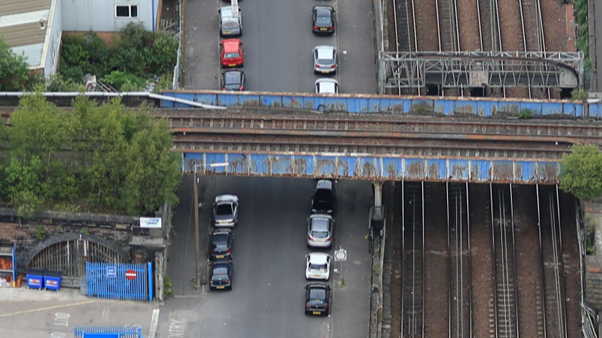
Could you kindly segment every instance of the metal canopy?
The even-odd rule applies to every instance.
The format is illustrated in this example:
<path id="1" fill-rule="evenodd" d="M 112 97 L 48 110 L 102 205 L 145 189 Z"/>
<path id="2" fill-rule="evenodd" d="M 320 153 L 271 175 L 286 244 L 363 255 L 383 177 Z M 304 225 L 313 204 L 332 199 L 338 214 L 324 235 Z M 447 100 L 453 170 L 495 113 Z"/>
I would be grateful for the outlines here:
<path id="1" fill-rule="evenodd" d="M 576 88 L 583 82 L 583 52 L 572 53 L 566 52 L 503 52 L 491 51 L 484 52 L 381 52 L 379 58 L 381 73 L 380 83 L 381 89 L 419 88 L 428 85 L 438 85 L 444 88 L 466 88 L 487 86 L 492 88 L 511 87 L 554 88 Z"/>

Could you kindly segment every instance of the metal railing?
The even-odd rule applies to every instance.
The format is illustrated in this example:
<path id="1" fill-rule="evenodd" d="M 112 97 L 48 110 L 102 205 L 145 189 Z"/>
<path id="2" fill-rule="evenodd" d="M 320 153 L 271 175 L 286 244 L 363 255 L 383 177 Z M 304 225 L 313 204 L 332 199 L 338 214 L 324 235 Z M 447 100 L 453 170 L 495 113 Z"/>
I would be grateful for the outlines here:
<path id="1" fill-rule="evenodd" d="M 182 55 L 183 33 L 183 22 L 182 5 L 182 1 L 180 0 L 178 1 L 179 13 L 179 23 L 178 34 L 177 32 L 179 43 L 177 53 L 177 58 L 176 65 L 174 66 L 172 86 L 172 89 L 175 90 L 179 89 L 180 73 L 180 68 Z"/>

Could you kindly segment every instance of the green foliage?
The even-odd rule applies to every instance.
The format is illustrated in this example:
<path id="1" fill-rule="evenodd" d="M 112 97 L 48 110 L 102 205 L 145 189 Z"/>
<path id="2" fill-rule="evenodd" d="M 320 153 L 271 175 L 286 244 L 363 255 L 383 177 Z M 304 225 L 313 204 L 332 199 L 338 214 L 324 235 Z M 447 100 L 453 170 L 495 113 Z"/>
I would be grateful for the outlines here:
<path id="1" fill-rule="evenodd" d="M 140 25 L 131 23 L 121 30 L 120 35 L 116 40 L 114 47 L 108 48 L 102 40 L 95 33 L 91 32 L 84 37 L 72 36 L 64 36 L 62 45 L 60 73 L 65 81 L 70 80 L 74 83 L 81 83 L 85 74 L 89 73 L 103 79 L 120 91 L 132 91 L 144 89 L 146 84 L 146 80 L 157 74 L 168 74 L 173 71 L 177 56 L 178 40 L 163 32 L 155 32 L 147 31 Z"/>
<path id="2" fill-rule="evenodd" d="M 574 100 L 583 101 L 587 99 L 588 98 L 588 94 L 585 90 L 576 88 L 571 92 L 572 99 Z"/>
<path id="3" fill-rule="evenodd" d="M 564 154 L 562 162 L 560 180 L 560 187 L 564 190 L 574 195 L 578 198 L 590 198 L 602 195 L 602 152 L 594 145 L 574 145 L 571 150 L 571 154 Z"/>
<path id="4" fill-rule="evenodd" d="M 83 96 L 74 99 L 74 108 L 69 114 L 48 103 L 40 93 L 23 97 L 20 107 L 11 115 L 11 126 L 8 135 L 10 150 L 4 162 L 0 156 L 0 188 L 0 194 L 10 203 L 22 209 L 24 214 L 46 207 L 56 207 L 62 210 L 78 210 L 72 205 L 84 202 L 98 210 L 110 209 L 114 212 L 128 212 L 134 215 L 151 214 L 164 202 L 177 203 L 175 192 L 180 180 L 180 172 L 176 153 L 171 153 L 172 139 L 166 122 L 149 117 L 147 113 L 128 110 L 116 99 L 101 106 Z"/>
<path id="5" fill-rule="evenodd" d="M 166 73 L 161 76 L 156 84 L 154 91 L 155 93 L 159 93 L 165 90 L 171 90 L 173 85 L 173 73 Z"/>
<path id="6" fill-rule="evenodd" d="M 536 114 L 535 113 L 532 109 L 522 109 L 518 116 L 519 119 L 529 119 L 533 118 Z"/>
<path id="7" fill-rule="evenodd" d="M 47 232 L 45 227 L 40 225 L 36 227 L 36 237 L 41 241 L 42 241 L 46 238 L 46 234 Z"/>
<path id="8" fill-rule="evenodd" d="M 15 54 L 4 41 L 0 34 L 0 91 L 20 91 L 26 88 L 30 79 L 28 65 L 25 60 L 25 57 Z"/>
<path id="9" fill-rule="evenodd" d="M 164 294 L 167 296 L 172 296 L 174 293 L 173 294 L 172 283 L 168 276 L 164 276 Z"/>
<path id="10" fill-rule="evenodd" d="M 589 55 L 588 27 L 588 0 L 575 0 L 575 9 L 577 20 L 578 27 L 577 48 L 584 53 L 586 59 Z"/>
<path id="11" fill-rule="evenodd" d="M 81 231 L 82 234 L 86 235 L 90 235 L 90 232 L 88 228 L 87 227 L 83 227 Z"/>
<path id="12" fill-rule="evenodd" d="M 73 78 L 67 77 L 61 74 L 56 75 L 52 76 L 46 81 L 46 87 L 47 91 L 54 92 L 81 92 L 85 90 L 85 86 L 84 85 L 73 80 Z M 83 78 L 83 74 L 81 77 Z"/>
<path id="13" fill-rule="evenodd" d="M 112 72 L 107 76 L 103 79 L 108 83 L 120 91 L 136 91 L 144 89 L 146 84 L 146 80 L 133 74 L 117 70 Z"/>

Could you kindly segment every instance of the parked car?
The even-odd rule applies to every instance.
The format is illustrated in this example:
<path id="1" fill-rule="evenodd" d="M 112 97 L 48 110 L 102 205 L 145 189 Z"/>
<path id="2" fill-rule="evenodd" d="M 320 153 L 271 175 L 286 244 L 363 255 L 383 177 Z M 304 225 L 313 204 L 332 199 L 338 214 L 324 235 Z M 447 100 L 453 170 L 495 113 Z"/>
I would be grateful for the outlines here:
<path id="1" fill-rule="evenodd" d="M 238 14 L 234 16 L 234 11 L 233 6 L 222 6 L 218 11 L 220 30 L 220 36 L 238 36 L 242 35 L 242 12 L 239 6 L 237 9 Z"/>
<path id="2" fill-rule="evenodd" d="M 307 280 L 312 279 L 320 279 L 328 281 L 330 276 L 330 271 L 331 255 L 324 253 L 320 253 L 314 252 L 306 255 L 306 265 L 305 276 Z"/>
<path id="3" fill-rule="evenodd" d="M 211 235 L 210 242 L 210 260 L 224 259 L 228 259 L 232 257 L 232 248 L 234 237 L 230 229 L 214 229 Z"/>
<path id="4" fill-rule="evenodd" d="M 221 63 L 222 67 L 243 67 L 244 63 L 244 53 L 243 44 L 240 39 L 228 39 L 221 41 L 220 46 Z"/>
<path id="5" fill-rule="evenodd" d="M 312 213 L 320 213 L 333 214 L 334 207 L 336 198 L 336 181 L 326 180 L 319 180 L 316 185 L 314 193 L 312 197 L 311 205 L 311 209 Z"/>
<path id="6" fill-rule="evenodd" d="M 332 73 L 336 73 L 337 65 L 337 55 L 336 48 L 332 46 L 320 45 L 322 46 L 316 46 L 313 51 L 314 69 L 314 73 L 323 73 L 327 74 Z"/>
<path id="7" fill-rule="evenodd" d="M 319 282 L 311 282 L 306 285 L 305 290 L 305 314 L 320 315 L 329 315 L 330 299 L 330 292 L 331 288 L 327 283 Z"/>
<path id="8" fill-rule="evenodd" d="M 233 275 L 233 263 L 229 260 L 219 260 L 214 262 L 211 266 L 210 287 L 211 290 L 232 289 Z"/>
<path id="9" fill-rule="evenodd" d="M 313 33 L 318 34 L 323 34 L 327 35 L 335 33 L 335 10 L 332 6 L 322 5 L 317 5 L 312 8 Z"/>
<path id="10" fill-rule="evenodd" d="M 213 221 L 213 226 L 216 228 L 226 227 L 233 228 L 237 226 L 238 222 L 238 216 L 239 208 L 238 197 L 234 195 L 221 195 L 216 197 L 213 207 L 213 211 L 212 215 Z"/>
<path id="11" fill-rule="evenodd" d="M 315 92 L 319 94 L 338 94 L 339 92 L 339 86 L 337 81 L 333 79 L 323 78 L 316 80 L 315 85 Z"/>
<path id="12" fill-rule="evenodd" d="M 323 214 L 312 214 L 308 219 L 308 223 L 307 246 L 310 247 L 329 248 L 332 244 L 332 238 L 334 222 L 333 218 L 329 215 Z"/>
<path id="13" fill-rule="evenodd" d="M 231 91 L 243 91 L 245 82 L 245 72 L 242 70 L 236 69 L 234 70 L 228 70 L 222 72 L 222 77 L 221 84 L 222 90 Z"/>

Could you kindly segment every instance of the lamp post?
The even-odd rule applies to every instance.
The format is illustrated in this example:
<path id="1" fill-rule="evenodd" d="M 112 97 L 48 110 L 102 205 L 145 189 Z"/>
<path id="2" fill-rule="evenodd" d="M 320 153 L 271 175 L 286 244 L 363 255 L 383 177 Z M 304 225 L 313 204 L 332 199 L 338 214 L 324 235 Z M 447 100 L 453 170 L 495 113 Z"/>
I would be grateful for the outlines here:
<path id="1" fill-rule="evenodd" d="M 198 181 L 197 172 L 199 171 L 199 167 L 204 169 L 202 169 L 203 175 L 205 172 L 206 165 L 203 163 L 199 164 L 194 164 L 194 194 L 193 198 L 194 208 L 195 234 L 196 261 L 196 274 L 195 287 L 197 290 L 200 286 L 201 276 L 201 268 L 200 264 L 201 260 L 200 247 L 200 240 L 199 217 L 199 213 L 198 190 Z M 230 164 L 226 162 L 227 163 L 213 163 L 208 166 L 211 168 L 226 167 Z"/>

